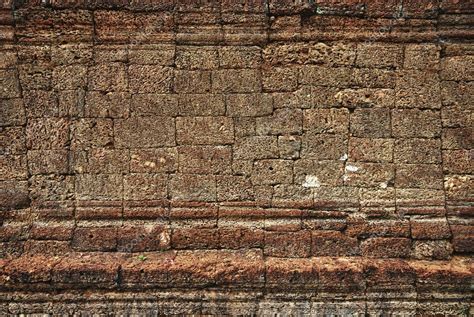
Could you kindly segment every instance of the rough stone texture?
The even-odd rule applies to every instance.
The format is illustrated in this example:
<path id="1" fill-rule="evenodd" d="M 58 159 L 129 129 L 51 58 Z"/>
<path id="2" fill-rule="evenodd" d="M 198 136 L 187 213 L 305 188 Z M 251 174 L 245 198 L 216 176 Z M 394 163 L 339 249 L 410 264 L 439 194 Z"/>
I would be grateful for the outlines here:
<path id="1" fill-rule="evenodd" d="M 398 316 L 472 315 L 473 234 L 473 116 L 474 70 L 472 17 L 474 8 L 469 1 L 442 0 L 312 1 L 272 0 L 263 1 L 86 0 L 6 1 L 0 4 L 0 315 L 251 315 Z"/>

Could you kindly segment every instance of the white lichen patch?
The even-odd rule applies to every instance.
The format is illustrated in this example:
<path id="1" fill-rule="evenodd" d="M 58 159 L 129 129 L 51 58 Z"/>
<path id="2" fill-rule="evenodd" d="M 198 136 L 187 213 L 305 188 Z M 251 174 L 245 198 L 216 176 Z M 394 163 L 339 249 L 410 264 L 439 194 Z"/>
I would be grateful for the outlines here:
<path id="1" fill-rule="evenodd" d="M 352 165 L 346 165 L 345 170 L 349 172 L 356 172 L 360 169 L 356 166 Z"/>
<path id="2" fill-rule="evenodd" d="M 385 189 L 388 187 L 388 186 L 387 182 L 383 182 L 379 184 L 380 188 Z"/>
<path id="3" fill-rule="evenodd" d="M 342 155 L 339 159 L 339 160 L 344 161 L 346 161 L 348 159 L 348 155 L 346 153 Z"/>
<path id="4" fill-rule="evenodd" d="M 312 175 L 306 175 L 305 180 L 302 185 L 303 187 L 308 188 L 316 188 L 321 186 L 321 184 L 319 180 L 316 176 Z"/>

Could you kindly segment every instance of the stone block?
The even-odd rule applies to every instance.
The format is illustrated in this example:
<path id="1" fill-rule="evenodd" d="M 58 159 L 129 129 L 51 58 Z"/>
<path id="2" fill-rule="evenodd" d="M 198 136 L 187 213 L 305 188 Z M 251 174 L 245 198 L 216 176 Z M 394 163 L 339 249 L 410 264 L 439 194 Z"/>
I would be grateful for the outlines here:
<path id="1" fill-rule="evenodd" d="M 152 65 L 130 65 L 128 70 L 129 76 L 129 88 L 132 93 L 168 93 L 172 92 L 173 86 L 173 69 L 169 67 L 165 67 Z"/>
<path id="2" fill-rule="evenodd" d="M 29 118 L 52 117 L 63 116 L 68 114 L 63 112 L 58 108 L 58 98 L 57 94 L 53 91 L 33 90 L 27 90 L 23 91 L 23 95 L 27 117 Z"/>
<path id="3" fill-rule="evenodd" d="M 91 91 L 86 94 L 84 112 L 85 117 L 114 118 L 125 118 L 129 116 L 130 110 L 130 94 L 125 92 L 105 92 Z"/>
<path id="4" fill-rule="evenodd" d="M 239 138 L 235 142 L 233 155 L 235 159 L 244 160 L 265 159 L 278 158 L 278 138 L 275 136 L 253 136 L 249 137 Z"/>
<path id="5" fill-rule="evenodd" d="M 447 80 L 462 81 L 460 80 L 470 81 L 474 80 L 474 57 L 469 55 L 462 56 L 456 56 L 446 57 L 441 60 L 441 69 L 440 76 L 442 80 Z"/>
<path id="6" fill-rule="evenodd" d="M 229 69 L 225 70 L 218 70 L 212 72 L 212 87 L 213 91 L 217 92 L 236 93 L 245 93 L 260 92 L 262 88 L 261 87 L 261 75 L 258 70 L 250 69 Z"/>
<path id="7" fill-rule="evenodd" d="M 117 228 L 113 227 L 79 227 L 74 230 L 72 241 L 72 248 L 79 251 L 114 251 L 117 246 Z"/>
<path id="8" fill-rule="evenodd" d="M 26 116 L 24 104 L 22 99 L 18 98 L 12 99 L 0 99 L 0 126 L 5 126 L 24 125 L 26 122 Z"/>
<path id="9" fill-rule="evenodd" d="M 448 241 L 442 240 L 417 240 L 413 242 L 412 253 L 412 257 L 416 259 L 423 260 L 446 260 L 452 257 L 453 252 L 453 248 L 452 244 Z"/>
<path id="10" fill-rule="evenodd" d="M 28 149 L 65 149 L 69 144 L 70 121 L 64 118 L 42 118 L 40 119 L 29 119 L 26 128 L 26 143 Z"/>
<path id="11" fill-rule="evenodd" d="M 441 163 L 441 143 L 439 139 L 400 139 L 395 141 L 394 156 L 394 163 L 426 164 L 430 164 Z"/>
<path id="12" fill-rule="evenodd" d="M 362 255 L 367 257 L 388 258 L 405 258 L 409 256 L 411 251 L 411 240 L 407 238 L 384 238 L 381 237 L 377 238 L 370 238 L 366 240 L 361 243 L 361 247 Z"/>
<path id="13" fill-rule="evenodd" d="M 265 160 L 260 160 L 255 162 L 254 165 L 251 179 L 253 185 L 267 185 L 284 184 L 288 184 L 292 183 L 293 179 L 293 162 L 289 160 L 282 160 L 269 159 Z"/>
<path id="14" fill-rule="evenodd" d="M 75 188 L 76 200 L 121 200 L 123 194 L 122 175 L 116 174 L 76 174 Z"/>
<path id="15" fill-rule="evenodd" d="M 300 83 L 307 85 L 325 86 L 343 88 L 351 86 L 354 82 L 354 78 L 352 69 L 345 67 L 336 67 L 314 66 L 302 66 L 300 69 L 299 79 Z"/>
<path id="16" fill-rule="evenodd" d="M 301 231 L 297 232 L 265 232 L 265 240 L 264 253 L 266 256 L 283 257 L 309 257 L 311 250 L 311 233 L 308 231 Z"/>
<path id="17" fill-rule="evenodd" d="M 400 108 L 426 108 L 437 109 L 441 108 L 440 81 L 437 73 L 432 71 L 416 71 L 408 70 L 401 73 L 397 78 L 395 97 L 395 107 Z"/>
<path id="18" fill-rule="evenodd" d="M 412 218 L 410 221 L 411 230 L 411 234 L 412 238 L 417 239 L 438 240 L 447 239 L 451 238 L 451 232 L 447 220 L 444 218 L 422 219 Z"/>
<path id="19" fill-rule="evenodd" d="M 434 44 L 410 44 L 405 47 L 404 69 L 408 69 L 431 70 L 435 70 L 439 69 L 439 65 L 440 47 Z"/>
<path id="20" fill-rule="evenodd" d="M 302 148 L 301 157 L 305 159 L 324 160 L 338 160 L 346 154 L 347 154 L 347 136 L 343 135 L 312 134 L 307 133 L 302 136 Z"/>
<path id="21" fill-rule="evenodd" d="M 258 67 L 262 63 L 261 52 L 261 48 L 256 46 L 223 46 L 218 49 L 219 55 L 219 63 L 220 67 L 225 68 L 254 68 Z"/>
<path id="22" fill-rule="evenodd" d="M 0 98 L 13 98 L 20 97 L 20 87 L 18 79 L 18 75 L 16 71 L 12 70 L 0 69 L 0 87 L 3 87 L 0 91 Z"/>
<path id="23" fill-rule="evenodd" d="M 358 137 L 363 137 L 378 138 L 391 137 L 391 127 L 390 110 L 383 108 L 378 108 L 362 109 L 358 108 L 351 114 L 350 119 L 351 120 L 350 129 L 352 135 Z"/>
<path id="24" fill-rule="evenodd" d="M 472 150 L 443 150 L 442 152 L 443 160 L 442 158 L 443 164 L 443 168 L 444 172 L 452 174 L 463 174 L 467 173 L 472 174 L 474 173 L 474 165 L 473 158 L 474 154 Z"/>
<path id="25" fill-rule="evenodd" d="M 28 159 L 28 167 L 30 175 L 45 174 L 67 174 L 69 171 L 69 154 L 67 150 L 30 150 L 27 155 Z"/>
<path id="26" fill-rule="evenodd" d="M 135 116 L 177 116 L 180 111 L 178 103 L 178 99 L 176 95 L 172 94 L 133 94 L 131 98 L 131 102 L 130 106 L 131 112 Z"/>
<path id="27" fill-rule="evenodd" d="M 338 231 L 312 231 L 312 237 L 311 254 L 314 256 L 353 256 L 359 254 L 359 250 L 358 239 L 351 237 L 349 237 Z"/>
<path id="28" fill-rule="evenodd" d="M 161 225 L 148 224 L 140 225 L 125 224 L 123 227 L 117 229 L 117 251 L 130 253 L 133 252 L 140 252 L 161 251 L 169 249 L 170 245 L 170 232 L 165 226 Z M 150 281 L 142 281 L 146 283 Z"/>
<path id="29" fill-rule="evenodd" d="M 178 93 L 209 93 L 211 89 L 211 72 L 207 71 L 196 71 L 180 70 L 175 71 L 174 87 L 174 91 Z"/>
<path id="30" fill-rule="evenodd" d="M 121 63 L 105 63 L 95 65 L 89 68 L 88 73 L 89 78 L 88 81 L 88 86 L 90 90 L 105 91 L 115 91 L 124 92 L 128 91 L 128 79 L 127 72 L 125 64 Z M 133 81 L 131 81 L 129 86 L 132 86 Z M 132 76 L 133 72 L 129 75 Z"/>
<path id="31" fill-rule="evenodd" d="M 75 173 L 107 174 L 122 173 L 128 173 L 130 160 L 128 150 L 100 148 L 94 148 L 86 151 L 74 151 L 71 156 L 71 161 L 70 163 L 71 167 Z"/>
<path id="32" fill-rule="evenodd" d="M 130 151 L 130 171 L 134 173 L 169 173 L 177 171 L 178 165 L 178 153 L 177 149 L 173 148 L 160 148 L 158 149 L 136 149 Z"/>
<path id="33" fill-rule="evenodd" d="M 357 53 L 356 66 L 363 67 L 388 68 L 398 68 L 402 66 L 403 62 L 403 46 L 396 44 L 365 43 L 357 45 Z"/>
<path id="34" fill-rule="evenodd" d="M 140 173 L 132 173 L 130 174 L 124 175 L 123 179 L 124 195 L 124 200 L 152 200 L 167 199 L 167 183 L 168 179 L 167 175 L 162 174 Z"/>
<path id="35" fill-rule="evenodd" d="M 442 149 L 474 149 L 474 128 L 471 126 L 468 127 L 456 128 L 449 128 L 443 129 L 442 134 Z"/>
<path id="36" fill-rule="evenodd" d="M 256 131 L 258 135 L 263 135 L 300 134 L 302 131 L 302 111 L 298 109 L 276 109 L 271 116 L 259 117 L 256 118 Z"/>
<path id="37" fill-rule="evenodd" d="M 182 146 L 178 148 L 179 161 L 178 164 L 179 168 L 179 172 L 187 174 L 227 174 L 231 172 L 231 168 L 232 152 L 230 147 L 226 146 Z"/>
<path id="38" fill-rule="evenodd" d="M 203 145 L 225 145 L 234 143 L 234 128 L 232 119 L 227 117 L 178 117 L 176 120 L 176 132 L 178 144 Z"/>
<path id="39" fill-rule="evenodd" d="M 30 197 L 34 202 L 63 201 L 73 199 L 75 196 L 75 183 L 74 185 L 75 178 L 74 176 L 62 175 L 58 175 L 48 174 L 46 175 L 35 175 L 30 178 L 30 184 L 29 188 L 30 192 Z M 60 211 L 55 208 L 55 212 L 56 214 Z"/>
<path id="40" fill-rule="evenodd" d="M 392 134 L 394 137 L 409 138 L 432 138 L 439 137 L 441 133 L 441 116 L 440 111 L 412 109 L 394 109 L 392 112 Z"/>
<path id="41" fill-rule="evenodd" d="M 115 146 L 119 148 L 143 148 L 154 147 L 175 146 L 175 120 L 171 117 L 162 117 L 158 116 L 154 117 L 148 116 L 150 117 L 134 117 L 126 119 L 121 119 L 115 120 L 114 128 Z"/>
<path id="42" fill-rule="evenodd" d="M 0 128 L 0 155 L 7 154 L 22 154 L 26 153 L 26 136 L 24 127 L 7 127 L 3 128 Z"/>
<path id="43" fill-rule="evenodd" d="M 280 158 L 285 159 L 297 159 L 300 157 L 301 147 L 301 137 L 297 136 L 279 136 L 278 139 L 278 146 Z"/>
<path id="44" fill-rule="evenodd" d="M 13 180 L 15 179 L 19 180 L 23 180 L 28 178 L 28 174 L 27 159 L 26 155 L 0 155 L 0 180 Z"/>
<path id="45" fill-rule="evenodd" d="M 367 187 L 372 187 L 385 188 L 392 185 L 395 177 L 395 165 L 388 163 L 356 163 L 348 162 L 345 167 L 344 182 L 345 184 L 350 186 Z"/>
<path id="46" fill-rule="evenodd" d="M 393 70 L 373 68 L 354 68 L 351 75 L 353 76 L 352 81 L 355 85 L 361 88 L 371 88 L 369 89 L 378 88 L 393 89 L 396 85 L 396 81 L 398 74 Z"/>
<path id="47" fill-rule="evenodd" d="M 348 156 L 351 161 L 370 162 L 382 163 L 387 162 L 392 162 L 393 160 L 394 140 L 387 138 L 359 138 L 351 137 L 349 140 L 349 151 Z"/>
<path id="48" fill-rule="evenodd" d="M 217 176 L 217 201 L 246 201 L 254 199 L 254 192 L 251 181 L 245 176 L 224 175 L 220 176 Z"/>
<path id="49" fill-rule="evenodd" d="M 50 90 L 52 87 L 52 66 L 47 62 L 35 62 L 37 63 L 29 62 L 31 63 L 23 64 L 18 66 L 20 83 L 21 83 L 22 89 L 29 90 Z M 10 80 L 4 83 L 9 87 L 9 94 L 17 94 L 15 86 L 17 84 L 13 81 L 12 72 L 9 72 L 10 75 L 3 80 Z"/>
<path id="50" fill-rule="evenodd" d="M 73 121 L 71 125 L 71 149 L 85 149 L 105 147 L 109 147 L 114 144 L 113 135 L 113 125 L 112 119 L 105 118 L 101 119 L 81 119 Z"/>
<path id="51" fill-rule="evenodd" d="M 317 133 L 345 133 L 348 131 L 349 123 L 349 111 L 346 109 L 338 109 L 332 108 L 330 109 L 312 109 L 304 110 L 303 123 L 303 129 L 310 132 Z"/>
<path id="52" fill-rule="evenodd" d="M 273 97 L 269 94 L 230 94 L 226 96 L 227 115 L 234 117 L 246 117 L 263 116 L 272 114 L 273 110 Z"/>
<path id="53" fill-rule="evenodd" d="M 176 64 L 177 68 L 191 70 L 200 69 L 204 70 L 215 69 L 219 67 L 218 50 L 214 47 L 204 47 L 200 46 L 196 47 L 190 46 L 182 46 L 177 48 L 176 53 Z"/>
<path id="54" fill-rule="evenodd" d="M 221 116 L 225 115 L 226 109 L 226 104 L 224 98 L 224 96 L 216 94 L 180 94 L 178 98 L 179 110 L 179 114 L 182 116 Z"/>
<path id="55" fill-rule="evenodd" d="M 331 161 L 316 161 L 303 159 L 295 161 L 294 168 L 295 183 L 307 188 L 311 188 L 323 186 L 334 186 L 343 185 L 344 162 L 335 160 Z"/>
<path id="56" fill-rule="evenodd" d="M 211 202 L 216 201 L 217 196 L 216 189 L 216 181 L 215 176 L 211 175 L 180 174 L 177 174 L 171 178 L 169 185 L 170 187 L 170 195 L 173 200 L 192 201 L 206 201 Z"/>
<path id="57" fill-rule="evenodd" d="M 83 65 L 65 65 L 63 66 L 58 66 L 53 69 L 52 78 L 52 82 L 55 89 L 60 90 L 74 89 L 83 88 L 86 86 L 87 76 L 87 67 Z"/>
<path id="58" fill-rule="evenodd" d="M 262 79 L 263 91 L 273 92 L 284 91 L 295 91 L 298 87 L 298 68 L 281 68 L 273 67 L 269 69 L 264 69 L 262 73 Z"/>
<path id="59" fill-rule="evenodd" d="M 343 107 L 352 108 L 360 107 L 364 108 L 368 107 L 387 108 L 392 108 L 394 104 L 394 97 L 395 93 L 394 89 L 388 88 L 363 88 L 359 89 L 349 88 L 334 92 L 332 94 L 333 103 L 342 105 Z M 331 97 L 326 97 L 326 100 L 330 99 Z"/>
<path id="60" fill-rule="evenodd" d="M 398 188 L 422 188 L 443 189 L 443 173 L 441 165 L 433 164 L 399 164 L 396 169 L 395 186 Z"/>

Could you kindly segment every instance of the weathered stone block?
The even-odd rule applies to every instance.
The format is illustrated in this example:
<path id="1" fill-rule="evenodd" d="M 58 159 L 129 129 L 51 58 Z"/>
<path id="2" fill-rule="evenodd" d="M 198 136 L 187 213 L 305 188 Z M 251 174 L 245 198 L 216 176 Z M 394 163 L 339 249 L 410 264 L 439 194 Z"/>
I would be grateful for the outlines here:
<path id="1" fill-rule="evenodd" d="M 254 192 L 251 181 L 245 176 L 224 175 L 217 177 L 217 197 L 218 201 L 246 201 L 254 199 Z"/>
<path id="2" fill-rule="evenodd" d="M 69 136 L 70 124 L 69 120 L 62 118 L 44 118 L 40 119 L 29 119 L 26 129 L 26 140 L 28 149 L 63 149 L 67 147 L 69 143 Z"/>
<path id="3" fill-rule="evenodd" d="M 471 125 L 470 127 L 456 128 L 451 128 L 443 129 L 442 134 L 442 149 L 474 149 L 474 129 Z"/>
<path id="4" fill-rule="evenodd" d="M 271 116 L 261 117 L 256 118 L 256 130 L 257 134 L 262 135 L 273 134 L 271 135 L 292 134 L 300 134 L 302 131 L 302 111 L 298 109 L 276 109 Z"/>
<path id="5" fill-rule="evenodd" d="M 301 137 L 297 136 L 279 136 L 278 139 L 278 146 L 280 158 L 285 159 L 296 159 L 300 157 L 301 145 Z"/>
<path id="6" fill-rule="evenodd" d="M 297 232 L 265 232 L 265 239 L 264 254 L 268 256 L 283 257 L 309 257 L 311 249 L 311 233 L 308 231 L 301 231 Z"/>
<path id="7" fill-rule="evenodd" d="M 174 91 L 178 93 L 206 93 L 210 92 L 211 88 L 211 72 L 207 71 L 197 71 L 177 70 L 175 72 L 174 87 Z"/>
<path id="8" fill-rule="evenodd" d="M 266 160 L 260 160 L 255 162 L 254 165 L 251 180 L 254 185 L 264 185 L 287 184 L 292 183 L 293 179 L 293 162 L 289 160 L 274 160 L 268 159 Z"/>
<path id="9" fill-rule="evenodd" d="M 474 80 L 474 57 L 469 55 L 459 56 L 446 57 L 442 59 L 441 64 L 441 68 L 440 77 L 444 80 L 453 80 L 458 81 L 463 80 L 470 81 Z"/>
<path id="10" fill-rule="evenodd" d="M 25 131 L 25 127 L 7 127 L 3 128 L 0 128 L 0 155 L 7 154 L 22 154 L 26 153 Z"/>
<path id="11" fill-rule="evenodd" d="M 28 167 L 30 174 L 34 175 L 39 174 L 48 174 L 52 173 L 57 174 L 65 174 L 69 172 L 69 154 L 67 150 L 30 150 L 27 155 L 28 159 Z"/>
<path id="12" fill-rule="evenodd" d="M 73 234 L 72 245 L 73 249 L 80 251 L 112 251 L 116 249 L 117 245 L 117 228 L 113 227 L 80 227 L 75 229 Z"/>
<path id="13" fill-rule="evenodd" d="M 473 150 L 443 150 L 443 160 L 442 158 L 443 164 L 443 170 L 448 173 L 455 174 L 474 173 L 474 163 L 472 159 L 474 155 Z"/>
<path id="14" fill-rule="evenodd" d="M 271 95 L 267 94 L 230 94 L 226 96 L 227 115 L 234 117 L 248 117 L 270 115 L 273 111 L 273 99 Z"/>
<path id="15" fill-rule="evenodd" d="M 304 110 L 303 115 L 303 130 L 315 133 L 339 133 L 343 134 L 347 132 L 349 127 L 349 111 L 343 108 L 339 109 L 332 108 L 330 109 L 312 109 Z"/>
<path id="16" fill-rule="evenodd" d="M 75 187 L 76 199 L 81 200 L 121 200 L 123 191 L 122 180 L 122 175 L 116 174 L 78 174 L 76 176 Z"/>
<path id="17" fill-rule="evenodd" d="M 299 79 L 302 84 L 335 87 L 344 88 L 352 85 L 354 82 L 353 72 L 352 69 L 344 67 L 339 67 L 311 66 L 302 66 L 300 69 Z"/>
<path id="18" fill-rule="evenodd" d="M 392 133 L 394 137 L 409 138 L 414 138 L 418 137 L 423 138 L 432 138 L 439 137 L 441 133 L 441 116 L 439 111 L 412 109 L 394 109 L 392 112 Z"/>
<path id="19" fill-rule="evenodd" d="M 343 135 L 312 134 L 306 133 L 302 139 L 302 148 L 301 157 L 306 159 L 323 160 L 338 160 L 342 157 L 347 153 L 347 136 Z"/>
<path id="20" fill-rule="evenodd" d="M 50 90 L 52 87 L 52 71 L 50 63 L 46 62 L 38 62 L 36 63 L 30 63 L 19 65 L 19 77 L 22 88 L 28 90 Z M 13 78 L 8 77 L 10 81 L 5 83 L 9 85 L 9 90 L 13 89 L 13 92 L 16 91 L 15 84 L 16 83 L 12 82 Z"/>
<path id="21" fill-rule="evenodd" d="M 262 60 L 261 55 L 261 51 L 260 47 L 254 46 L 224 46 L 219 48 L 219 63 L 220 67 L 227 68 L 253 68 L 257 67 L 261 64 Z"/>
<path id="22" fill-rule="evenodd" d="M 395 88 L 396 84 L 397 73 L 393 70 L 382 69 L 372 68 L 354 68 L 352 75 L 353 77 L 352 82 L 357 86 L 361 88 Z"/>
<path id="23" fill-rule="evenodd" d="M 71 125 L 71 149 L 84 149 L 104 147 L 112 146 L 114 144 L 113 135 L 113 125 L 112 119 L 78 119 L 80 120 L 73 121 Z"/>
<path id="24" fill-rule="evenodd" d="M 359 249 L 358 240 L 355 238 L 349 237 L 345 235 L 338 231 L 312 231 L 312 241 L 311 252 L 313 256 L 351 256 L 359 254 Z"/>
<path id="25" fill-rule="evenodd" d="M 350 119 L 351 120 L 350 129 L 352 135 L 358 137 L 365 137 L 378 138 L 391 137 L 391 125 L 390 110 L 382 108 L 360 109 L 358 108 L 351 114 Z"/>
<path id="26" fill-rule="evenodd" d="M 127 224 L 122 227 L 117 229 L 117 251 L 122 252 L 138 252 L 161 251 L 169 249 L 170 245 L 170 232 L 165 226 L 161 225 L 146 224 L 144 225 L 129 225 Z M 142 281 L 147 283 L 150 281 Z"/>
<path id="27" fill-rule="evenodd" d="M 172 91 L 173 83 L 173 69 L 169 67 L 164 67 L 152 65 L 130 65 L 128 70 L 130 83 L 129 84 L 130 91 L 133 93 L 168 93 Z"/>
<path id="28" fill-rule="evenodd" d="M 240 93 L 244 93 L 261 92 L 261 75 L 258 70 L 248 69 L 243 70 L 233 69 L 228 69 L 226 70 L 220 70 L 212 72 L 212 85 L 213 91 L 220 92 Z"/>
<path id="29" fill-rule="evenodd" d="M 137 49 L 130 49 L 128 52 L 128 58 L 131 64 L 157 65 L 168 66 L 172 66 L 174 62 L 175 51 L 175 47 L 172 45 L 161 45 L 157 46 L 154 46 L 143 49 L 135 48 Z"/>
<path id="30" fill-rule="evenodd" d="M 267 70 L 263 70 L 262 74 L 262 78 L 263 90 L 268 92 L 279 91 L 295 91 L 298 87 L 298 68 L 279 68 L 273 67 Z"/>
<path id="31" fill-rule="evenodd" d="M 211 69 L 215 69 L 219 67 L 218 52 L 215 47 L 204 47 L 200 46 L 196 47 L 190 46 L 186 46 L 182 47 L 177 47 L 175 61 L 177 68 L 184 69 L 203 69 L 207 70 Z"/>
<path id="32" fill-rule="evenodd" d="M 175 146 L 175 120 L 170 117 L 157 117 L 136 117 L 125 119 L 121 119 L 115 120 L 114 128 L 115 146 L 121 148 L 141 148 L 154 147 Z"/>
<path id="33" fill-rule="evenodd" d="M 100 64 L 90 67 L 88 71 L 89 80 L 88 81 L 89 89 L 93 90 L 104 91 L 117 91 L 126 92 L 128 89 L 128 78 L 125 64 L 121 63 L 107 63 L 105 64 Z M 129 86 L 132 86 L 133 81 L 131 81 Z M 134 74 L 131 70 L 130 76 Z"/>
<path id="34" fill-rule="evenodd" d="M 181 94 L 178 98 L 179 110 L 179 114 L 183 116 L 221 116 L 225 115 L 226 109 L 226 104 L 223 95 L 213 94 Z"/>
<path id="35" fill-rule="evenodd" d="M 366 240 L 361 243 L 361 250 L 363 256 L 383 258 L 405 258 L 409 256 L 411 249 L 411 243 L 410 239 L 404 238 L 371 238 Z"/>
<path id="36" fill-rule="evenodd" d="M 344 162 L 335 160 L 331 161 L 316 161 L 303 159 L 295 161 L 294 170 L 295 183 L 307 188 L 313 188 L 323 186 L 335 186 L 343 184 Z"/>
<path id="37" fill-rule="evenodd" d="M 13 99 L 0 99 L 0 126 L 24 125 L 26 122 L 25 108 L 24 105 L 23 100 L 19 98 Z"/>
<path id="38" fill-rule="evenodd" d="M 437 70 L 439 67 L 439 63 L 440 47 L 434 44 L 410 44 L 405 47 L 404 68 L 409 69 L 424 69 Z"/>
<path id="39" fill-rule="evenodd" d="M 138 149 L 130 151 L 130 171 L 137 173 L 164 173 L 175 172 L 178 167 L 178 153 L 177 149 L 173 148 L 162 148 L 160 149 Z"/>
<path id="40" fill-rule="evenodd" d="M 346 185 L 362 187 L 372 187 L 385 188 L 392 184 L 395 177 L 395 165 L 388 163 L 356 163 L 348 162 L 345 167 L 344 182 Z"/>
<path id="41" fill-rule="evenodd" d="M 437 240 L 433 241 L 429 240 L 418 240 L 413 242 L 412 255 L 413 258 L 423 260 L 445 260 L 450 258 L 453 252 L 453 248 L 452 244 L 448 241 L 442 240 Z"/>
<path id="42" fill-rule="evenodd" d="M 227 117 L 178 117 L 176 120 L 177 144 L 208 145 L 219 145 L 232 144 L 234 141 L 234 128 L 232 119 Z"/>
<path id="43" fill-rule="evenodd" d="M 399 188 L 424 188 L 443 189 L 443 174 L 441 165 L 433 164 L 404 164 L 402 165 L 398 165 L 396 171 L 395 186 Z"/>
<path id="44" fill-rule="evenodd" d="M 178 104 L 178 97 L 173 94 L 133 94 L 131 98 L 131 103 L 130 108 L 133 115 L 138 116 L 177 116 L 180 112 Z"/>
<path id="45" fill-rule="evenodd" d="M 62 113 L 58 107 L 58 100 L 57 95 L 54 91 L 32 90 L 23 91 L 23 97 L 24 99 L 27 117 L 32 118 L 48 117 L 63 116 L 68 113 Z"/>
<path id="46" fill-rule="evenodd" d="M 26 155 L 0 155 L 0 180 L 27 179 L 28 175 L 27 160 Z"/>
<path id="47" fill-rule="evenodd" d="M 94 148 L 87 151 L 74 151 L 71 158 L 71 166 L 76 173 L 89 173 L 96 174 L 105 173 L 103 174 L 126 173 L 129 171 L 129 167 L 130 159 L 128 150 L 100 148 Z"/>
<path id="48" fill-rule="evenodd" d="M 84 114 L 87 117 L 121 118 L 125 118 L 129 116 L 130 108 L 130 94 L 125 92 L 101 92 L 91 91 L 87 93 L 85 101 Z"/>
<path id="49" fill-rule="evenodd" d="M 0 69 L 0 87 L 3 87 L 0 91 L 0 98 L 13 98 L 20 97 L 20 87 L 18 79 L 18 74 L 13 70 L 8 70 Z"/>
<path id="50" fill-rule="evenodd" d="M 395 106 L 398 108 L 425 108 L 438 109 L 441 107 L 440 88 L 440 83 L 438 75 L 436 72 L 428 71 L 414 71 L 408 70 L 403 72 L 397 77 L 395 101 Z"/>
<path id="51" fill-rule="evenodd" d="M 414 239 L 423 239 L 434 240 L 447 239 L 451 237 L 450 229 L 447 221 L 445 218 L 437 219 L 419 219 L 413 218 L 410 220 L 411 230 L 411 234 Z"/>
<path id="52" fill-rule="evenodd" d="M 400 139 L 395 141 L 394 156 L 394 163 L 428 164 L 441 163 L 441 143 L 439 139 Z"/>
<path id="53" fill-rule="evenodd" d="M 278 158 L 278 138 L 275 136 L 250 136 L 252 137 L 239 138 L 237 139 L 233 148 L 234 150 L 233 154 L 235 159 L 243 160 L 264 159 Z"/>
<path id="54" fill-rule="evenodd" d="M 351 88 L 349 89 L 345 89 L 338 92 L 334 92 L 332 93 L 334 101 L 335 105 L 340 104 L 344 107 L 350 108 L 363 107 L 371 107 L 392 108 L 394 104 L 394 96 L 395 92 L 394 89 L 390 89 L 382 88 L 379 89 L 375 88 L 369 88 L 355 89 Z M 325 97 L 326 101 L 332 97 Z"/>
<path id="55" fill-rule="evenodd" d="M 154 200 L 163 199 L 167 198 L 167 183 L 168 179 L 167 175 L 162 174 L 136 173 L 131 173 L 133 174 L 124 175 L 123 179 L 124 195 L 124 200 Z"/>
<path id="56" fill-rule="evenodd" d="M 216 181 L 215 176 L 209 175 L 177 174 L 171 178 L 169 185 L 170 187 L 170 195 L 173 200 L 194 201 L 216 201 Z"/>
<path id="57" fill-rule="evenodd" d="M 178 164 L 179 168 L 179 172 L 189 174 L 226 174 L 230 173 L 231 168 L 232 152 L 230 147 L 226 146 L 182 146 L 178 148 L 179 161 Z"/>
<path id="58" fill-rule="evenodd" d="M 86 66 L 82 65 L 68 65 L 64 66 L 58 66 L 54 68 L 52 75 L 52 79 L 53 85 L 56 89 L 61 90 L 83 88 L 86 86 L 87 76 L 87 70 Z"/>
<path id="59" fill-rule="evenodd" d="M 371 67 L 382 68 L 386 67 L 389 68 L 391 67 L 396 68 L 400 67 L 403 63 L 403 49 L 402 45 L 392 44 L 368 43 L 364 43 L 357 46 L 357 54 L 356 65 L 360 67 Z"/>
<path id="60" fill-rule="evenodd" d="M 54 175 L 50 174 L 48 175 L 35 175 L 30 178 L 30 184 L 29 188 L 30 192 L 30 196 L 33 201 L 45 202 L 48 201 L 61 201 L 73 199 L 75 196 L 74 190 L 74 186 L 75 176 L 59 175 Z"/>
<path id="61" fill-rule="evenodd" d="M 357 138 L 351 137 L 349 140 L 349 151 L 348 156 L 352 161 L 371 162 L 376 162 L 380 163 L 387 162 L 392 162 L 393 158 L 394 140 L 387 138 Z"/>

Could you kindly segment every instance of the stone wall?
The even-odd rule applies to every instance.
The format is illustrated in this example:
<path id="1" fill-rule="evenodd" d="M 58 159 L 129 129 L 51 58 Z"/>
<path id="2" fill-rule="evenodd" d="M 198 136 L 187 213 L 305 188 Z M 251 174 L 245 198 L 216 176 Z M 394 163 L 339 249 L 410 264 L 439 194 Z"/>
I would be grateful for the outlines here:
<path id="1" fill-rule="evenodd" d="M 468 315 L 471 303 L 473 239 L 473 98 L 474 86 L 473 5 L 468 1 L 441 0 L 419 1 L 308 1 L 264 0 L 229 1 L 139 0 L 88 1 L 84 0 L 6 1 L 0 2 L 0 297 L 0 314 L 114 312 L 161 314 L 310 314 L 374 315 L 391 313 Z"/>

